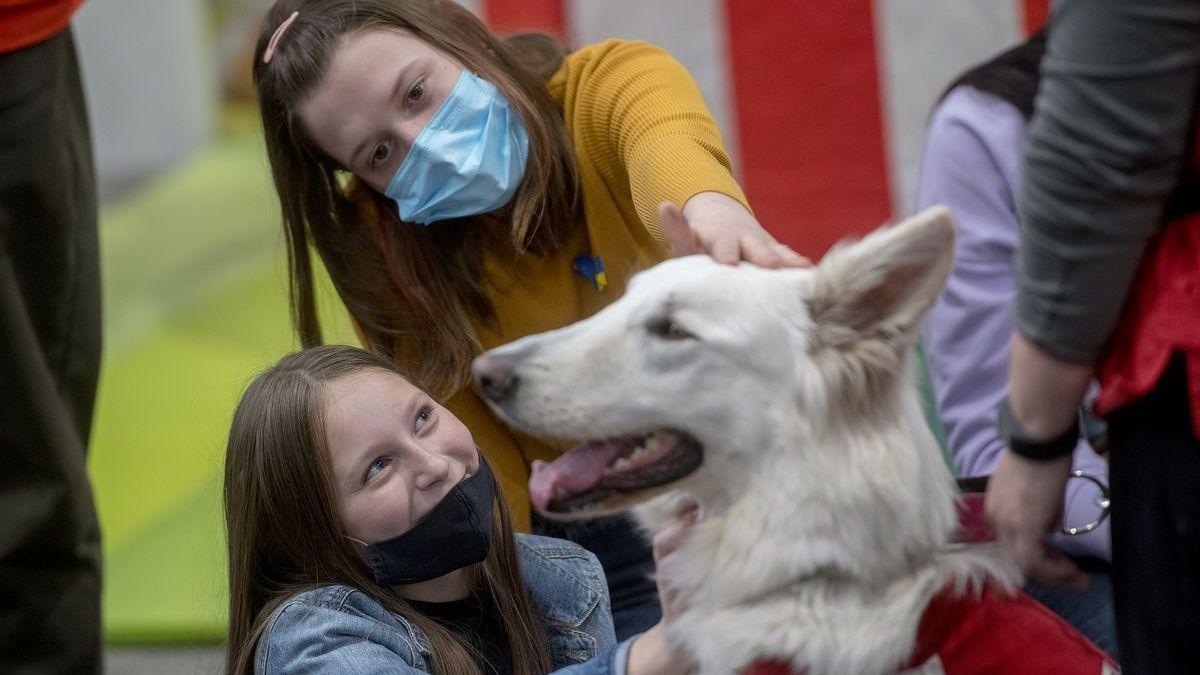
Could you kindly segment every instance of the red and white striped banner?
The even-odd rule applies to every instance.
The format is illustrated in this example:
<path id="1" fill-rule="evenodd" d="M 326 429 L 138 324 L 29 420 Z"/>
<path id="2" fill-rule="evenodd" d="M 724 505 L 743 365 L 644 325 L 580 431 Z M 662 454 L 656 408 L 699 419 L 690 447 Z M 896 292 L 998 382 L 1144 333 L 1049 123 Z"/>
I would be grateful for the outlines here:
<path id="1" fill-rule="evenodd" d="M 461 0 L 500 34 L 532 29 L 555 33 L 574 47 L 612 37 L 647 40 L 668 50 L 692 72 L 719 124 L 735 160 L 739 177 L 759 218 L 777 237 L 809 256 L 818 256 L 841 237 L 866 231 L 888 219 L 908 212 L 914 192 L 924 128 L 936 98 L 957 73 L 1023 38 L 1045 20 L 1049 0 L 641 0 Z"/>

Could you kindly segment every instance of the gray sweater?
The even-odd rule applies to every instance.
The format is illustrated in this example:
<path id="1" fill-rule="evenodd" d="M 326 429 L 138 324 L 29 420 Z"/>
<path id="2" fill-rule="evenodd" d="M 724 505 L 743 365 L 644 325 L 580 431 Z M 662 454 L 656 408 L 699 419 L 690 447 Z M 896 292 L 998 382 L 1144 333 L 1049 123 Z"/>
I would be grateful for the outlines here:
<path id="1" fill-rule="evenodd" d="M 1163 208 L 1184 167 L 1200 75 L 1200 0 L 1061 0 L 1055 3 L 1023 168 L 1018 202 L 1022 233 L 1017 261 L 1016 319 L 1019 333 L 1050 354 L 1070 362 L 1091 363 L 1097 358 L 1113 328 L 1148 239 L 1161 228 Z"/>

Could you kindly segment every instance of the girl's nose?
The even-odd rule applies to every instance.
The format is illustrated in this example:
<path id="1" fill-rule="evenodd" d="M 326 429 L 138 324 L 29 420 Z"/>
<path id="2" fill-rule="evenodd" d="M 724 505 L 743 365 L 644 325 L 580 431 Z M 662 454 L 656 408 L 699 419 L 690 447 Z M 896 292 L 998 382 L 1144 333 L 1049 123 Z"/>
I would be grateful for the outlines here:
<path id="1" fill-rule="evenodd" d="M 416 448 L 413 453 L 415 476 L 414 483 L 416 488 L 420 490 L 426 490 L 448 479 L 451 473 L 451 463 L 444 455 L 421 448 Z"/>

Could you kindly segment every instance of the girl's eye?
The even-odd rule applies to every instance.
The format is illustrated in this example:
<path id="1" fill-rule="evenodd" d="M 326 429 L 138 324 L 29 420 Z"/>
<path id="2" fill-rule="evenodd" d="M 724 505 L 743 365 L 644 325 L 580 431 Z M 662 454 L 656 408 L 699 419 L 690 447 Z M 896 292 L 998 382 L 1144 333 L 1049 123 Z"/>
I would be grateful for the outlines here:
<path id="1" fill-rule="evenodd" d="M 371 161 L 373 165 L 378 165 L 386 161 L 390 154 L 390 150 L 386 143 L 379 143 L 372 152 Z"/>
<path id="2" fill-rule="evenodd" d="M 421 408 L 416 415 L 414 423 L 414 428 L 418 432 L 427 425 L 431 417 L 432 411 L 428 406 Z"/>
<path id="3" fill-rule="evenodd" d="M 408 103 L 413 104 L 418 102 L 422 99 L 424 91 L 424 81 L 419 81 L 410 89 L 407 95 L 407 99 Z"/>
<path id="4" fill-rule="evenodd" d="M 384 469 L 391 461 L 390 457 L 382 456 L 372 461 L 368 468 L 364 477 L 364 483 L 370 480 Z"/>

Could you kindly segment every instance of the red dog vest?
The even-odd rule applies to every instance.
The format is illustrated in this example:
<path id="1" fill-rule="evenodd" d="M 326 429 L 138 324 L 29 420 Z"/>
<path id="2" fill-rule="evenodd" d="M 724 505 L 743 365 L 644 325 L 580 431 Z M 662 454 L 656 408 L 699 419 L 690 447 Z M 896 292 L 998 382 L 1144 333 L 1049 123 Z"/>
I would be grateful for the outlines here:
<path id="1" fill-rule="evenodd" d="M 922 668 L 922 673 L 953 675 L 1024 675 L 1032 672 L 1041 675 L 1107 675 L 1120 673 L 1114 661 L 1058 616 L 1022 592 L 1010 597 L 992 590 L 985 590 L 980 597 L 955 598 L 947 591 L 935 596 L 922 615 L 912 658 L 902 669 Z M 804 675 L 785 662 L 763 660 L 743 669 L 740 675 Z"/>

